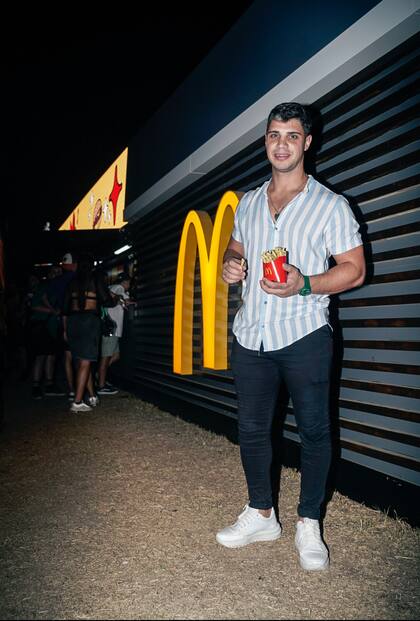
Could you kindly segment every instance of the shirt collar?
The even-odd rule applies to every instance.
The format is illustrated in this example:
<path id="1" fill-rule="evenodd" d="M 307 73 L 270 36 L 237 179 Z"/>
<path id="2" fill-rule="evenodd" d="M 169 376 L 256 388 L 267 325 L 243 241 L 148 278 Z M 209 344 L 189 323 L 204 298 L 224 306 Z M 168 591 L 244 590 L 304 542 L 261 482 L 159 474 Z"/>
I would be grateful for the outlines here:
<path id="1" fill-rule="evenodd" d="M 311 185 L 312 185 L 313 178 L 311 174 L 308 174 L 308 178 L 305 186 L 301 192 L 304 192 L 309 193 Z M 265 196 L 267 196 L 267 192 L 269 185 L 271 181 L 271 177 L 268 181 L 266 181 L 263 187 L 263 192 Z"/>

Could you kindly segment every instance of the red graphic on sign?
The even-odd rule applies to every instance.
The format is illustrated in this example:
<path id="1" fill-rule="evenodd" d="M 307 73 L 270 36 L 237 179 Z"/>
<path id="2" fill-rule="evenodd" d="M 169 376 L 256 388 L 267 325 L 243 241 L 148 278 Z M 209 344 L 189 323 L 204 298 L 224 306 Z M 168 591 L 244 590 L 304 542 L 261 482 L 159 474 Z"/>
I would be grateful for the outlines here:
<path id="1" fill-rule="evenodd" d="M 117 166 L 115 166 L 114 178 L 114 182 L 112 191 L 110 195 L 109 196 L 109 201 L 111 201 L 113 206 L 113 223 L 115 226 L 116 220 L 117 204 L 119 195 L 122 189 L 122 183 L 118 183 L 117 170 Z"/>
<path id="2" fill-rule="evenodd" d="M 72 214 L 74 215 L 72 215 L 69 227 L 70 230 L 76 230 L 76 224 L 75 213 Z"/>

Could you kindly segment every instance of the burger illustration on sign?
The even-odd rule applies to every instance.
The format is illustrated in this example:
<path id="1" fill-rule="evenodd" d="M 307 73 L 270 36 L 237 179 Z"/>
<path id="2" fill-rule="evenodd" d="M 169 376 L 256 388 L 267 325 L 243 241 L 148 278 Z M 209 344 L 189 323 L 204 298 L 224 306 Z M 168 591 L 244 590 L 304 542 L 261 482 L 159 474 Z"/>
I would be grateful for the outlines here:
<path id="1" fill-rule="evenodd" d="M 93 221 L 92 226 L 94 230 L 99 224 L 102 216 L 102 202 L 100 198 L 98 198 L 95 204 L 94 210 L 93 213 Z"/>

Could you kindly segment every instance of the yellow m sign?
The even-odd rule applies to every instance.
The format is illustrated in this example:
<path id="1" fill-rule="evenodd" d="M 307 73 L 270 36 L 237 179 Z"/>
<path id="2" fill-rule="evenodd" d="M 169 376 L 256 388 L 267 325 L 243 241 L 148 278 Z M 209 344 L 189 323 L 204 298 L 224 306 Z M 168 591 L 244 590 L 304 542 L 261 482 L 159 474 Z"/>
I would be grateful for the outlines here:
<path id="1" fill-rule="evenodd" d="M 228 191 L 221 197 L 213 226 L 209 215 L 202 211 L 190 211 L 185 221 L 181 238 L 178 257 L 175 298 L 173 350 L 173 372 L 179 374 L 193 374 L 193 359 L 192 350 L 193 328 L 194 274 L 198 246 L 202 296 L 203 345 L 203 367 L 215 369 L 227 369 L 227 326 L 228 286 L 221 277 L 223 255 L 229 241 L 232 231 L 235 211 L 243 193 Z"/>

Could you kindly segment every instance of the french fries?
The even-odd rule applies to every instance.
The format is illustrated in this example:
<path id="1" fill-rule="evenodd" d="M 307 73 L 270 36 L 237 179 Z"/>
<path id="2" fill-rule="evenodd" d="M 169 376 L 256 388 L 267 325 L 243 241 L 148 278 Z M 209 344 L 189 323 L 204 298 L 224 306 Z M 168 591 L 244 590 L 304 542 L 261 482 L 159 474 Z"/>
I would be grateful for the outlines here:
<path id="1" fill-rule="evenodd" d="M 282 256 L 286 256 L 287 252 L 286 248 L 282 247 L 277 247 L 273 249 L 265 251 L 261 254 L 261 256 L 263 263 L 269 263 L 274 260 L 278 257 Z"/>

